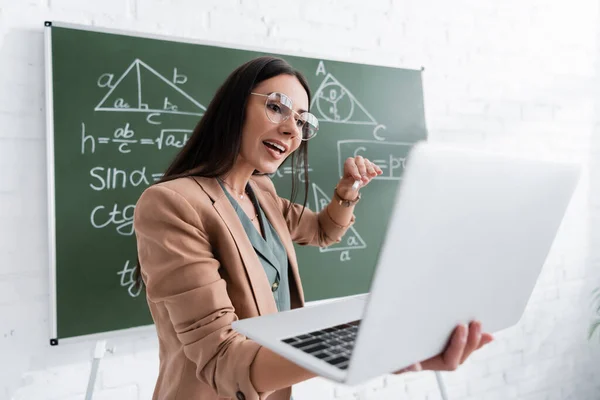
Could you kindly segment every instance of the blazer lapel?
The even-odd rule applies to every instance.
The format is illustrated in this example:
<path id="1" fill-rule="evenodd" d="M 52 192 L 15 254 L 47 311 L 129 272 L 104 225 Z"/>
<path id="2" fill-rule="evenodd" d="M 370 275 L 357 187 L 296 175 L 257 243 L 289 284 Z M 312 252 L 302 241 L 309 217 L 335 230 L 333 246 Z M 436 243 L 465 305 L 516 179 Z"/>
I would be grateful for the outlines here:
<path id="1" fill-rule="evenodd" d="M 266 274 L 242 225 L 235 211 L 215 178 L 193 177 L 197 182 L 213 200 L 213 206 L 227 226 L 237 246 L 249 279 L 254 295 L 260 315 L 264 315 L 277 312 L 277 308 L 272 293 Z"/>
<path id="2" fill-rule="evenodd" d="M 282 273 L 279 269 L 279 264 L 276 257 L 273 252 L 269 243 L 271 239 L 271 235 L 265 223 L 267 222 L 263 220 L 262 215 L 260 216 L 265 232 L 266 239 L 262 237 L 258 231 L 252 227 L 250 236 L 251 234 L 250 240 L 256 252 L 257 252 L 280 274 Z"/>
<path id="3" fill-rule="evenodd" d="M 302 288 L 299 284 L 300 280 L 295 249 L 285 220 L 279 206 L 273 198 L 268 194 L 263 193 L 256 183 L 251 180 L 250 184 L 255 194 L 267 217 L 280 238 L 284 246 L 287 253 L 291 268 L 291 271 L 298 293 L 301 306 L 304 304 L 304 297 Z M 290 286 L 290 293 L 294 292 Z"/>

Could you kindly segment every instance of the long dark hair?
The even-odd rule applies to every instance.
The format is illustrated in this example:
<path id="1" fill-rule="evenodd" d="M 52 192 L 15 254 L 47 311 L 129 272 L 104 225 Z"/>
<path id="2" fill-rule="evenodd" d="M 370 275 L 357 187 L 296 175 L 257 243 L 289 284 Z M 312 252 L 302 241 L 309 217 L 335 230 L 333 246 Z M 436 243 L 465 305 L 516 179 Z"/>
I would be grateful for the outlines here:
<path id="1" fill-rule="evenodd" d="M 250 94 L 257 85 L 270 78 L 284 74 L 296 77 L 307 93 L 309 105 L 311 101 L 311 92 L 307 81 L 303 74 L 281 58 L 269 56 L 262 56 L 249 61 L 236 68 L 219 88 L 195 128 L 190 138 L 174 159 L 158 183 L 189 176 L 216 177 L 223 175 L 231 170 L 241 149 L 243 124 L 244 124 L 246 107 Z M 304 191 L 303 212 L 307 202 L 309 185 L 308 174 L 308 150 L 306 141 L 302 141 L 297 150 L 291 154 L 292 184 L 290 199 L 293 203 L 298 195 L 297 177 L 299 168 L 303 168 L 304 176 Z M 135 272 L 135 278 L 139 286 L 143 284 L 141 277 L 139 258 Z M 283 213 L 288 214 L 289 207 Z"/>

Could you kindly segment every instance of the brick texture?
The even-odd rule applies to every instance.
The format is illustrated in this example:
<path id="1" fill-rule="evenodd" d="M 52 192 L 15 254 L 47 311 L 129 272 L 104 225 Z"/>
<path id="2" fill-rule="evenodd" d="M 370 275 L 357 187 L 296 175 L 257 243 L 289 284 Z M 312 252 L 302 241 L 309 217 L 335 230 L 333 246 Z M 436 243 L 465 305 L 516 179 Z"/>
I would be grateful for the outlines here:
<path id="1" fill-rule="evenodd" d="M 592 400 L 600 399 L 600 335 L 588 341 L 586 334 L 594 313 L 590 306 L 590 292 L 600 285 L 600 96 L 598 57 L 599 13 L 597 0 L 562 1 L 556 0 L 456 0 L 379 0 L 361 1 L 309 0 L 302 2 L 243 0 L 178 1 L 172 0 L 33 0 L 25 1 L 0 1 L 0 355 L 0 399 L 82 400 L 87 384 L 95 341 L 87 340 L 52 348 L 47 345 L 49 299 L 47 249 L 43 31 L 43 20 L 54 20 L 116 29 L 175 36 L 290 52 L 300 52 L 352 61 L 414 68 L 424 66 L 425 109 L 431 140 L 484 149 L 509 148 L 513 154 L 581 162 L 583 177 L 527 309 L 518 325 L 497 334 L 496 342 L 478 352 L 456 372 L 442 374 L 452 400 L 554 400 L 563 399 Z M 152 330 L 109 338 L 115 349 L 102 360 L 94 399 L 150 399 L 158 367 L 157 340 Z M 425 372 L 378 378 L 360 387 L 348 388 L 318 378 L 294 386 L 294 399 L 355 400 L 442 399 L 433 373 Z"/>

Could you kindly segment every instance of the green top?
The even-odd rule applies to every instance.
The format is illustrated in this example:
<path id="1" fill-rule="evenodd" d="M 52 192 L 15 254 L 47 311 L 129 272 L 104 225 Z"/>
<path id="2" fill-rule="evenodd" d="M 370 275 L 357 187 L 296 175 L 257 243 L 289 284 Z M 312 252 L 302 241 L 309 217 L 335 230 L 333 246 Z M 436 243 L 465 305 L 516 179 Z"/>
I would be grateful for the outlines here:
<path id="1" fill-rule="evenodd" d="M 250 219 L 239 204 L 227 191 L 220 180 L 218 180 L 220 184 L 235 210 L 249 238 L 264 269 L 270 284 L 277 307 L 278 311 L 289 311 L 291 307 L 288 274 L 289 262 L 286 251 L 277 233 L 265 215 L 255 197 L 250 185 L 246 185 L 246 190 L 257 211 L 259 223 L 265 236 L 263 237 L 257 230 Z"/>

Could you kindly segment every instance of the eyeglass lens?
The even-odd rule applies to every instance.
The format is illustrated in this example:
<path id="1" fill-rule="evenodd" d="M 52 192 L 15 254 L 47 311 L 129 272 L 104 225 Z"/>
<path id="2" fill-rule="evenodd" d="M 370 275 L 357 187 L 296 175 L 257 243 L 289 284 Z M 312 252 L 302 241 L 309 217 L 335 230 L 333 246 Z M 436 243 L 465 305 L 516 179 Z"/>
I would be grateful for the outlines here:
<path id="1" fill-rule="evenodd" d="M 275 123 L 280 123 L 287 120 L 292 114 L 296 114 L 297 116 L 296 124 L 302 133 L 302 138 L 306 140 L 315 136 L 318 130 L 318 121 L 315 116 L 307 112 L 301 113 L 299 115 L 293 111 L 293 104 L 291 99 L 282 93 L 274 92 L 267 96 L 265 107 L 268 118 Z"/>

